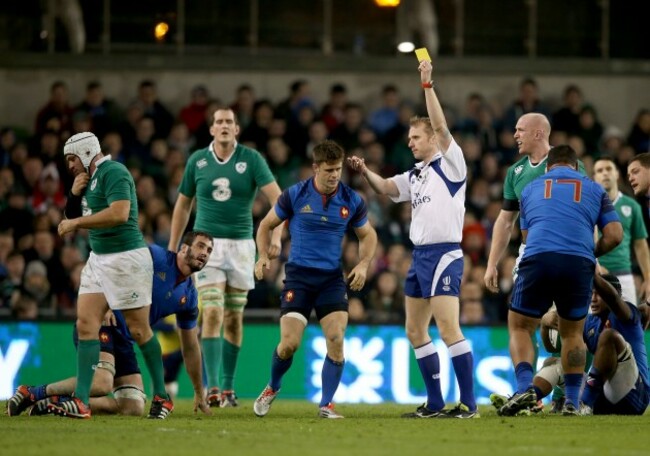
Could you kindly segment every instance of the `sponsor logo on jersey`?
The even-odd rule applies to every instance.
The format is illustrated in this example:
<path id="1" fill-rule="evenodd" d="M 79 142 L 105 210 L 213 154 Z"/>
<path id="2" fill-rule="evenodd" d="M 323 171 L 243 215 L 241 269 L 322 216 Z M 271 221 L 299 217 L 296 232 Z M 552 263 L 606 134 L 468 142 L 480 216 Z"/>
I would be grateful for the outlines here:
<path id="1" fill-rule="evenodd" d="M 412 196 L 412 208 L 415 209 L 422 204 L 428 203 L 431 201 L 431 197 L 426 195 L 422 195 L 421 193 L 415 192 Z"/>
<path id="2" fill-rule="evenodd" d="M 630 217 L 632 214 L 632 209 L 630 206 L 626 205 L 625 205 L 621 207 L 621 211 L 624 216 L 626 217 Z"/>
<path id="3" fill-rule="evenodd" d="M 106 343 L 108 342 L 110 338 L 108 334 L 104 331 L 101 331 L 99 337 L 99 338 L 102 343 Z"/>
<path id="4" fill-rule="evenodd" d="M 158 272 L 157 275 L 162 281 L 165 281 L 166 277 L 166 272 Z"/>
<path id="5" fill-rule="evenodd" d="M 340 210 L 340 215 L 343 219 L 347 219 L 349 216 L 349 210 L 347 207 L 343 206 Z"/>
<path id="6" fill-rule="evenodd" d="M 208 164 L 206 159 L 199 159 L 201 160 L 197 161 L 196 165 L 199 169 L 204 168 Z"/>
<path id="7" fill-rule="evenodd" d="M 246 171 L 247 167 L 247 163 L 245 162 L 239 162 L 235 164 L 235 168 L 238 173 L 242 174 Z"/>
<path id="8" fill-rule="evenodd" d="M 182 296 L 179 303 L 181 305 L 179 306 L 184 306 L 187 302 L 187 298 L 186 296 Z"/>
<path id="9" fill-rule="evenodd" d="M 442 291 L 449 292 L 450 290 L 450 284 L 451 280 L 450 276 L 444 276 L 442 280 L 443 285 L 442 289 L 444 290 Z"/>
<path id="10" fill-rule="evenodd" d="M 328 221 L 328 218 L 325 216 L 321 216 L 321 221 L 326 222 Z"/>
<path id="11" fill-rule="evenodd" d="M 97 179 L 95 178 L 91 183 L 90 190 L 93 191 L 96 187 L 97 183 Z"/>
<path id="12" fill-rule="evenodd" d="M 300 209 L 300 213 L 312 213 L 313 211 L 309 204 L 307 204 Z"/>
<path id="13" fill-rule="evenodd" d="M 514 174 L 517 175 L 521 173 L 523 171 L 524 165 L 520 165 L 516 167 L 514 171 Z"/>
<path id="14" fill-rule="evenodd" d="M 292 302 L 294 298 L 294 291 L 292 290 L 288 290 L 285 294 L 285 300 L 288 302 Z"/>

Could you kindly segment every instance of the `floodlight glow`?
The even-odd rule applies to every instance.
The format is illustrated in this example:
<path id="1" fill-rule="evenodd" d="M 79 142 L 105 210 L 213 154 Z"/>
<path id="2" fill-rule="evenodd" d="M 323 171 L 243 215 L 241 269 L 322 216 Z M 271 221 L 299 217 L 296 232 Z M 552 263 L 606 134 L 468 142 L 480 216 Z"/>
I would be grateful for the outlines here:
<path id="1" fill-rule="evenodd" d="M 159 41 L 164 39 L 169 30 L 169 25 L 164 22 L 160 22 L 156 24 L 154 31 L 155 38 Z"/>
<path id="2" fill-rule="evenodd" d="M 404 53 L 409 53 L 414 51 L 415 49 L 415 45 L 411 42 L 406 41 L 398 44 L 397 48 L 399 52 Z"/>

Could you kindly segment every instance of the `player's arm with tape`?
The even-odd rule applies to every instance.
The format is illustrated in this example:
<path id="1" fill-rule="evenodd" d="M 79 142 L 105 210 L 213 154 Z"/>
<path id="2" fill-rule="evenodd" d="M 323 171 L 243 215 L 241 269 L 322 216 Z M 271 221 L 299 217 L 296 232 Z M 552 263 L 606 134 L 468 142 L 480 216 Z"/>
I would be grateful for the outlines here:
<path id="1" fill-rule="evenodd" d="M 64 212 L 65 218 L 70 219 L 77 218 L 82 216 L 82 211 L 81 206 L 83 193 L 89 181 L 90 177 L 89 173 L 81 173 L 76 176 L 71 189 L 68 195 Z"/>

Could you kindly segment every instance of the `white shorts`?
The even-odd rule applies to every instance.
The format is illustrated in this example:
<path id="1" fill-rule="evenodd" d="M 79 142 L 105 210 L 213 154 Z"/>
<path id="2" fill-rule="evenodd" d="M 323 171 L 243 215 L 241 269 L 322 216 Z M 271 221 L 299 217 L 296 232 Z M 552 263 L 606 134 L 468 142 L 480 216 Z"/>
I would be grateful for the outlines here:
<path id="1" fill-rule="evenodd" d="M 255 287 L 254 276 L 255 255 L 256 251 L 255 242 L 251 239 L 240 240 L 222 239 L 215 238 L 212 254 L 203 270 L 194 274 L 195 286 L 199 288 L 210 285 L 225 283 L 234 288 L 244 290 L 250 290 Z"/>
<path id="2" fill-rule="evenodd" d="M 637 304 L 637 293 L 635 285 L 634 278 L 633 274 L 626 274 L 622 275 L 616 275 L 619 280 L 622 288 L 622 296 L 623 300 L 631 303 L 635 306 L 639 305 Z"/>
<path id="3" fill-rule="evenodd" d="M 629 343 L 626 343 L 626 348 L 623 353 L 618 357 L 624 361 L 618 361 L 616 370 L 611 378 L 605 382 L 603 391 L 606 399 L 613 404 L 616 404 L 624 398 L 634 388 L 639 376 L 639 372 L 633 352 Z"/>
<path id="4" fill-rule="evenodd" d="M 99 255 L 91 252 L 88 260 L 81 273 L 79 294 L 103 293 L 110 308 L 114 310 L 135 309 L 151 305 L 152 299 L 153 271 L 153 263 L 150 251 L 147 247 L 110 254 Z"/>

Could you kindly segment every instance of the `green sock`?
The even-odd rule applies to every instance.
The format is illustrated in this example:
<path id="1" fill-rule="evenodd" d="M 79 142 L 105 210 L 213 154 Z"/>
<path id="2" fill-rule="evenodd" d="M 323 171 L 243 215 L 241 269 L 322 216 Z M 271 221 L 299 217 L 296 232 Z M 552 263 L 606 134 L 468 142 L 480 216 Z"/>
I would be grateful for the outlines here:
<path id="1" fill-rule="evenodd" d="M 223 364 L 222 387 L 224 391 L 234 390 L 234 380 L 236 368 L 240 347 L 235 345 L 224 339 L 223 344 Z"/>
<path id="2" fill-rule="evenodd" d="M 100 344 L 99 340 L 79 340 L 77 351 L 77 381 L 74 395 L 86 404 L 89 403 L 90 390 L 94 374 L 94 368 L 99 361 L 100 351 Z"/>
<path id="3" fill-rule="evenodd" d="M 157 338 L 154 335 L 150 340 L 140 346 L 140 349 L 144 358 L 153 383 L 153 394 L 165 398 L 169 398 L 165 388 L 163 363 L 162 362 L 162 354 L 160 344 Z"/>
<path id="4" fill-rule="evenodd" d="M 206 337 L 201 340 L 204 364 L 206 373 L 208 388 L 217 387 L 219 386 L 219 369 L 221 361 L 222 342 L 222 338 L 218 337 Z"/>

